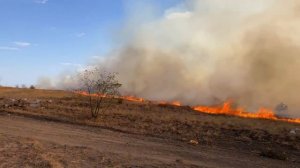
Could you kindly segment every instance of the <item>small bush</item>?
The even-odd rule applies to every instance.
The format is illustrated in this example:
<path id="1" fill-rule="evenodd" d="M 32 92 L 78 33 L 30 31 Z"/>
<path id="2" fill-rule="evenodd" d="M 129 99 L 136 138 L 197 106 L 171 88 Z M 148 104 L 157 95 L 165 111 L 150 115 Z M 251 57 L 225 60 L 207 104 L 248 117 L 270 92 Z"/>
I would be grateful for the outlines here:
<path id="1" fill-rule="evenodd" d="M 88 96 L 89 105 L 90 107 L 91 115 L 93 118 L 97 118 L 99 113 L 99 112 L 103 112 L 108 107 L 104 108 L 103 109 L 104 103 L 104 99 L 108 98 L 108 100 L 113 100 L 112 98 L 117 95 L 119 95 L 119 91 L 118 90 L 121 86 L 117 79 L 116 73 L 112 73 L 96 68 L 89 70 L 85 70 L 84 72 L 80 74 L 81 85 L 82 85 L 80 90 L 85 92 Z M 105 104 L 111 105 L 111 103 L 107 103 Z"/>

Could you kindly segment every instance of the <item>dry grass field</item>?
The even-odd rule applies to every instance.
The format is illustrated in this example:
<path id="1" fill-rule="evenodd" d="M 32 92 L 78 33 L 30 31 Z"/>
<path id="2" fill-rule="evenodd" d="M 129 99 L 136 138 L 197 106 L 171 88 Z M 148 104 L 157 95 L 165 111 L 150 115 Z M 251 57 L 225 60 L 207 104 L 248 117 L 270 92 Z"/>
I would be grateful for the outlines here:
<path id="1" fill-rule="evenodd" d="M 1 88 L 0 90 L 0 113 L 6 122 L 7 116 L 30 126 L 31 121 L 36 122 L 49 122 L 65 124 L 76 127 L 84 127 L 89 131 L 96 132 L 100 130 L 105 130 L 124 135 L 136 136 L 140 141 L 144 140 L 150 143 L 158 141 L 178 146 L 187 152 L 207 149 L 217 153 L 209 155 L 216 156 L 226 154 L 223 159 L 227 164 L 223 163 L 221 158 L 217 161 L 221 164 L 199 165 L 200 162 L 206 163 L 200 156 L 194 155 L 184 157 L 198 162 L 186 162 L 174 156 L 174 164 L 163 164 L 168 160 L 156 162 L 157 158 L 149 158 L 150 154 L 146 156 L 144 165 L 135 157 L 130 161 L 122 154 L 114 152 L 109 153 L 101 151 L 102 147 L 95 149 L 91 146 L 79 147 L 73 144 L 61 145 L 67 143 L 54 140 L 48 143 L 48 139 L 32 138 L 33 133 L 25 134 L 18 138 L 20 133 L 9 127 L 15 134 L 11 135 L 9 131 L 1 131 L 0 146 L 2 152 L 6 150 L 7 156 L 0 156 L 0 167 L 8 167 L 15 166 L 11 157 L 13 152 L 20 154 L 18 163 L 34 167 L 67 167 L 85 167 L 94 166 L 131 167 L 135 165 L 146 167 L 156 163 L 156 167 L 236 167 L 240 164 L 247 167 L 256 166 L 274 167 L 279 166 L 300 167 L 300 161 L 300 125 L 290 123 L 258 119 L 249 119 L 220 115 L 211 115 L 194 111 L 189 107 L 180 107 L 169 105 L 160 105 L 149 102 L 140 103 L 123 100 L 114 100 L 110 107 L 104 112 L 100 113 L 97 119 L 91 118 L 87 97 L 70 92 L 31 89 Z M 233 159 L 241 155 L 249 159 L 246 165 L 247 159 L 242 163 Z M 29 156 L 21 156 L 22 151 L 26 149 L 30 149 Z M 34 142 L 41 144 L 45 148 L 37 148 Z M 34 157 L 33 161 L 27 164 L 28 157 Z M 78 158 L 79 163 L 71 162 L 74 157 Z M 63 151 L 71 154 L 64 156 Z M 15 148 L 6 148 L 12 144 Z M 53 149 L 50 153 L 47 149 Z M 155 150 L 151 153 L 155 156 Z M 100 159 L 105 157 L 110 159 Z M 44 131 L 48 132 L 46 127 Z"/>

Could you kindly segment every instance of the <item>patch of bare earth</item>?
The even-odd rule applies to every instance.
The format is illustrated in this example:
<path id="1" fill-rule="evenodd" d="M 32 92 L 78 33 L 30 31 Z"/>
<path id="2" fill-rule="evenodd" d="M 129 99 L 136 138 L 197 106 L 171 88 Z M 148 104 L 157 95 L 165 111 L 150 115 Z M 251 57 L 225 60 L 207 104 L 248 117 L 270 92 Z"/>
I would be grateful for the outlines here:
<path id="1" fill-rule="evenodd" d="M 218 115 L 209 115 L 193 111 L 190 107 L 179 107 L 167 105 L 159 105 L 152 102 L 137 103 L 133 102 L 116 100 L 105 112 L 101 112 L 97 119 L 90 118 L 89 108 L 87 99 L 69 92 L 6 88 L 0 88 L 0 148 L 1 152 L 0 159 L 0 167 L 18 167 L 22 166 L 33 167 L 300 167 L 300 133 L 296 131 L 300 128 L 299 124 L 295 124 L 265 120 L 249 119 Z"/>
<path id="2" fill-rule="evenodd" d="M 58 168 L 65 167 L 96 167 L 97 165 L 108 166 L 112 165 L 109 160 L 99 153 L 93 150 L 86 147 L 73 146 L 61 145 L 49 142 L 39 140 L 35 139 L 11 136 L 12 135 L 1 134 L 0 139 L 0 147 L 1 151 L 0 160 L 0 167 L 8 167 L 6 168 L 15 167 L 40 167 L 47 168 L 54 167 Z"/>
<path id="3" fill-rule="evenodd" d="M 62 145 L 51 142 L 40 140 L 28 138 L 19 137 L 15 137 L 10 135 L 1 134 L 0 141 L 0 147 L 1 151 L 0 160 L 0 167 L 7 168 L 17 167 L 15 168 L 24 167 L 47 168 L 80 167 L 84 167 L 88 168 L 93 167 L 132 167 L 133 165 L 125 158 L 119 155 L 107 152 L 103 153 L 88 147 L 82 146 L 78 146 Z M 156 163 L 156 166 L 167 167 L 172 166 L 166 164 L 153 162 L 153 167 Z M 137 164 L 134 166 L 141 167 L 145 167 L 150 166 L 150 161 L 144 161 L 149 164 Z"/>

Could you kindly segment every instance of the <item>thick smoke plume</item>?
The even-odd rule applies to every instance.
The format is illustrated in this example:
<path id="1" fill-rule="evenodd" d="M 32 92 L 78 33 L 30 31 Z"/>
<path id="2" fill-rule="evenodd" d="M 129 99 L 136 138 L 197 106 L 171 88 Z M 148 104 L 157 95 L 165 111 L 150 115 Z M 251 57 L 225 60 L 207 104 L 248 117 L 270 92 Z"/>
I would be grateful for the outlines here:
<path id="1" fill-rule="evenodd" d="M 122 84 L 122 93 L 129 95 L 134 95 L 150 99 L 172 101 L 177 100 L 189 105 L 202 104 L 211 105 L 230 99 L 234 100 L 239 106 L 245 107 L 249 110 L 255 110 L 262 106 L 272 108 L 282 102 L 289 106 L 289 115 L 299 118 L 300 102 L 300 50 L 300 11 L 300 3 L 296 0 L 228 0 L 224 1 L 218 0 L 188 0 L 166 11 L 162 17 L 143 20 L 140 13 L 131 13 L 131 16 L 139 15 L 139 17 L 129 17 L 128 22 L 122 29 L 121 35 L 123 43 L 119 44 L 110 54 L 94 65 L 119 73 L 119 79 Z"/>

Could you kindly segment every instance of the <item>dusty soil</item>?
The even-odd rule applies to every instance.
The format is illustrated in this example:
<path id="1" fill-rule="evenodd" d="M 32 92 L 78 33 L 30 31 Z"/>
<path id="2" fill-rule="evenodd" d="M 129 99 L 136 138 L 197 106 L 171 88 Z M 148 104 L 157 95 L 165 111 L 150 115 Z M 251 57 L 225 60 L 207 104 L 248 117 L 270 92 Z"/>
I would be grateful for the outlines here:
<path id="1" fill-rule="evenodd" d="M 94 128 L 83 126 L 79 126 L 54 122 L 41 121 L 22 117 L 12 116 L 0 116 L 0 143 L 1 155 L 0 157 L 1 167 L 98 167 L 104 166 L 121 167 L 217 167 L 296 167 L 300 165 L 299 163 L 288 162 L 261 157 L 254 152 L 249 153 L 234 149 L 230 149 L 211 147 L 200 145 L 196 146 L 177 141 L 146 136 L 127 134 L 105 129 Z"/>
<path id="2" fill-rule="evenodd" d="M 164 105 L 158 105 L 151 102 L 137 103 L 125 101 L 115 100 L 106 111 L 102 111 L 97 119 L 90 118 L 87 100 L 83 97 L 68 92 L 24 89 L 0 88 L 0 167 L 252 167 L 300 167 L 300 132 L 291 133 L 291 131 L 300 128 L 299 124 L 295 124 L 265 120 L 246 119 L 237 117 L 210 115 L 197 112 L 188 107 L 179 107 Z"/>

